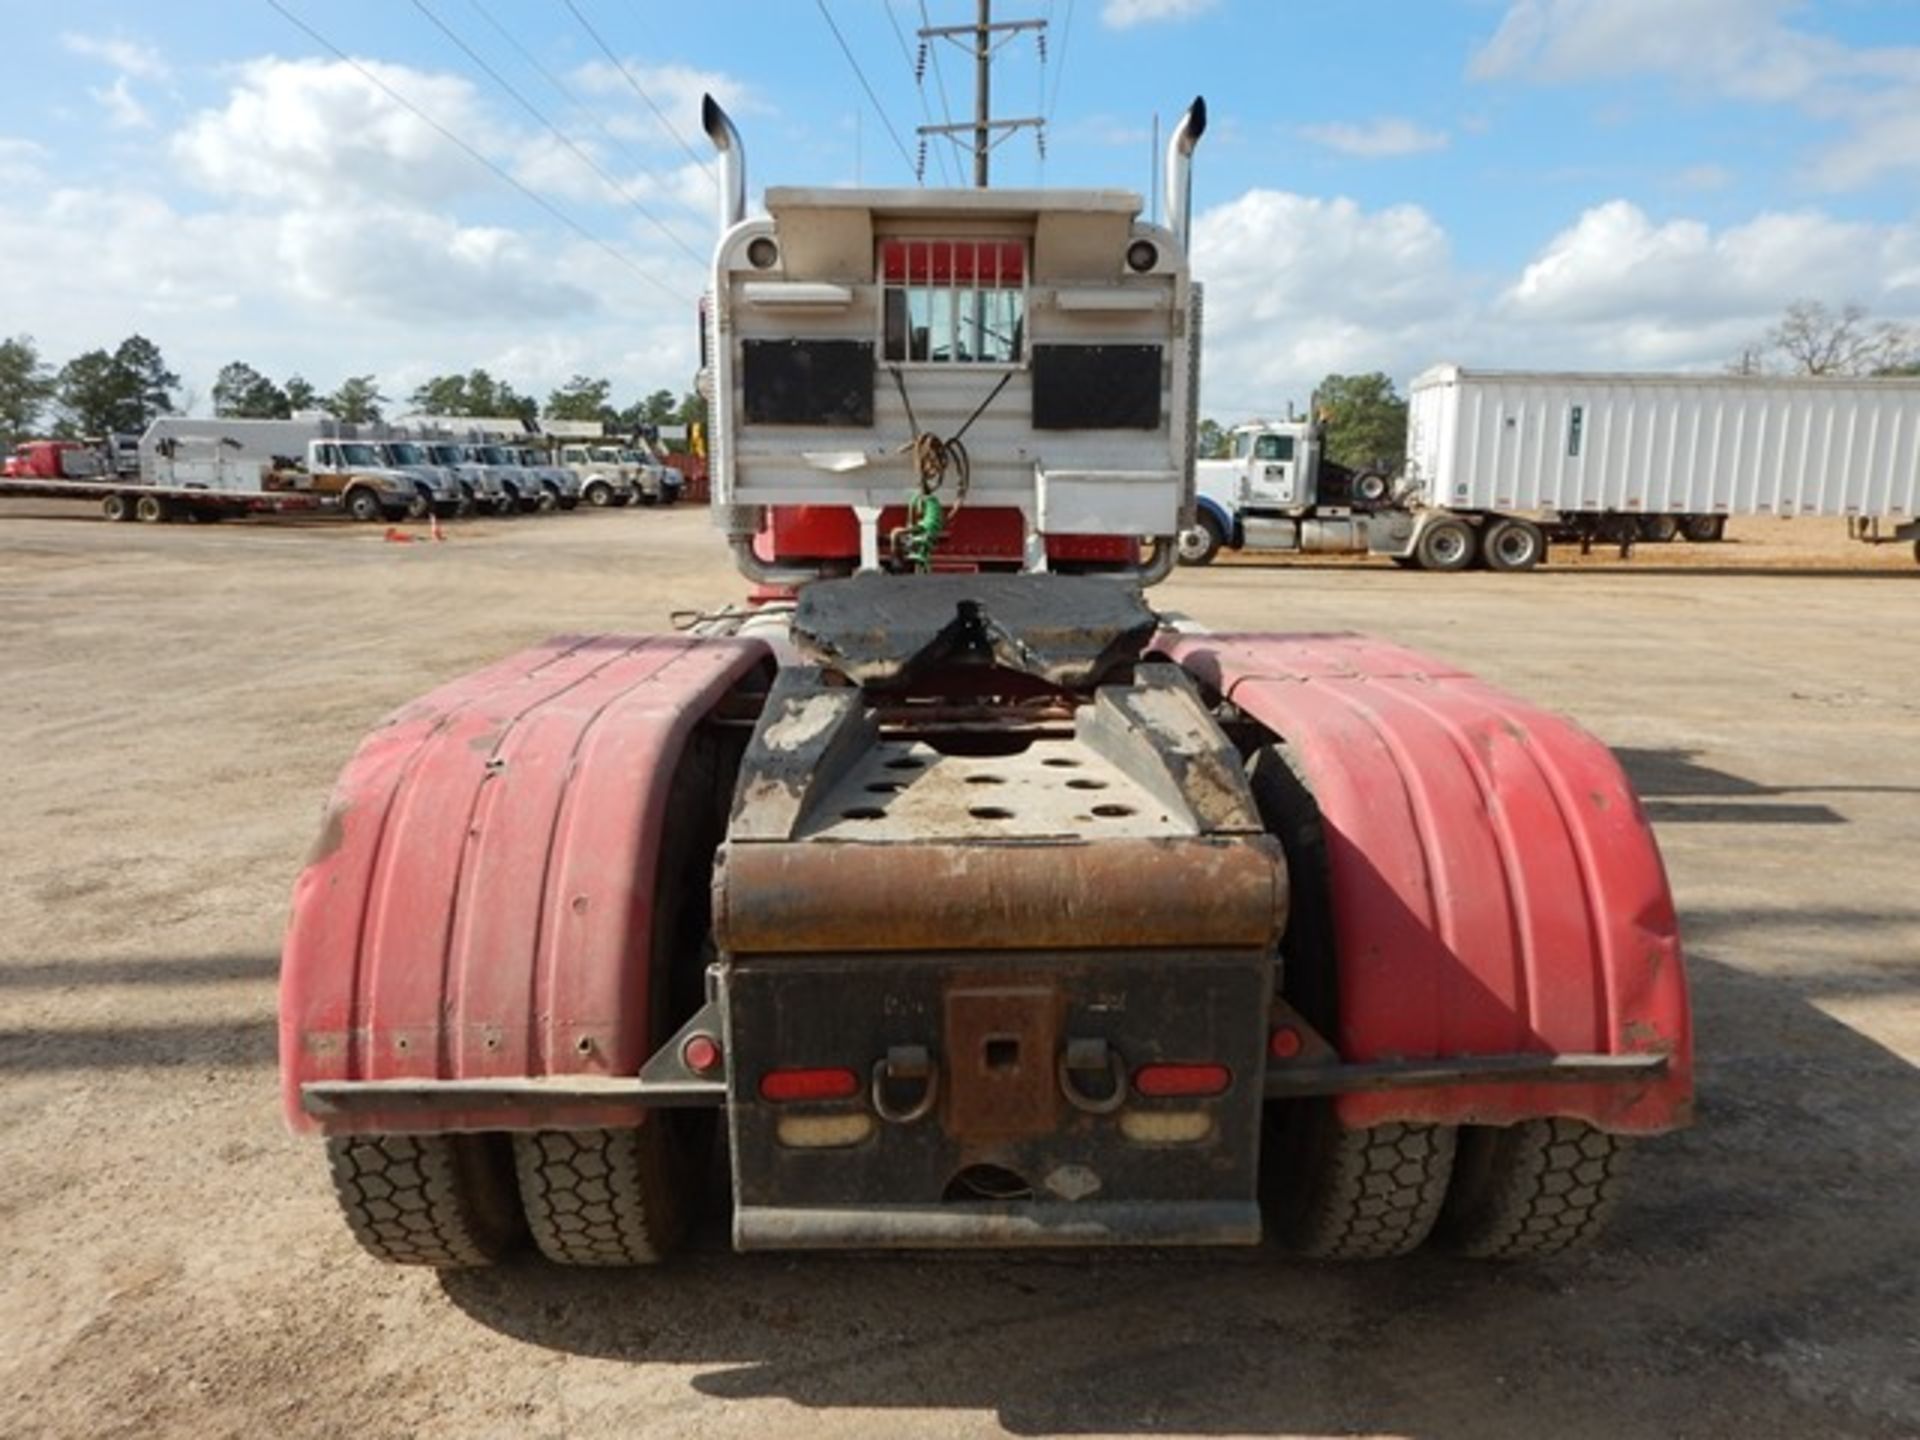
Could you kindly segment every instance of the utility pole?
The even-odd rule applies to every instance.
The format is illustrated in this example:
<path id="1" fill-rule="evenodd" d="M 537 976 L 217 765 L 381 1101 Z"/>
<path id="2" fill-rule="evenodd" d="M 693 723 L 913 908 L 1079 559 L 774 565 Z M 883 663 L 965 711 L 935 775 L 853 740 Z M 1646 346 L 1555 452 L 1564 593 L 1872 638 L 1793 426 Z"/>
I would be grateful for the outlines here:
<path id="1" fill-rule="evenodd" d="M 991 32 L 991 0 L 978 0 L 977 24 L 975 120 L 974 137 L 974 184 L 976 188 L 987 188 L 989 183 L 988 162 L 988 146 L 991 116 L 990 94 L 992 53 L 989 47 Z"/>
<path id="2" fill-rule="evenodd" d="M 1046 122 L 1040 115 L 995 119 L 991 113 L 991 67 L 994 56 L 1007 42 L 1024 31 L 1044 35 L 1048 22 L 1037 18 L 994 22 L 992 15 L 992 0 L 977 0 L 976 20 L 973 24 L 923 27 L 917 33 L 923 47 L 945 40 L 972 52 L 976 83 L 973 121 L 918 126 L 919 136 L 949 139 L 970 133 L 973 158 L 973 185 L 985 189 L 989 183 L 989 153 L 1007 135 L 1024 128 L 1040 129 Z"/>

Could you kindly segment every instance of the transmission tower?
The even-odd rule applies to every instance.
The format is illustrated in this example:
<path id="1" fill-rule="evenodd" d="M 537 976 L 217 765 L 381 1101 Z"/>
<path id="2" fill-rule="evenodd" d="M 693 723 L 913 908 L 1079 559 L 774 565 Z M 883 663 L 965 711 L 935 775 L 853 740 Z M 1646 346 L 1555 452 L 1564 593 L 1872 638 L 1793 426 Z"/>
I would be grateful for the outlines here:
<path id="1" fill-rule="evenodd" d="M 973 121 L 918 126 L 918 134 L 949 139 L 970 134 L 973 159 L 973 185 L 979 189 L 989 186 L 989 152 L 1008 136 L 1022 129 L 1044 130 L 1044 115 L 996 118 L 991 115 L 991 68 L 996 53 L 1024 32 L 1034 32 L 1044 48 L 1047 20 L 1034 18 L 995 21 L 992 17 L 992 0 L 977 0 L 977 20 L 969 25 L 925 26 L 917 31 L 923 51 L 928 44 L 950 43 L 972 55 L 976 83 Z"/>

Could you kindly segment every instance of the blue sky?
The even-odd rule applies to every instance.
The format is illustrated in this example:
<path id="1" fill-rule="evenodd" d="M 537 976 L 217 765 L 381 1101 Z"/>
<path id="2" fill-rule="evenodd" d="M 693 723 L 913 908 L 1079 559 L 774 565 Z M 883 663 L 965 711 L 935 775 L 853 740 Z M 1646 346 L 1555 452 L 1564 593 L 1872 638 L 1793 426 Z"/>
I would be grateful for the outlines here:
<path id="1" fill-rule="evenodd" d="M 1215 121 L 1197 162 L 1196 270 L 1212 291 L 1204 409 L 1225 419 L 1285 408 L 1327 370 L 1385 369 L 1404 382 L 1431 362 L 1647 369 L 1718 367 L 1797 297 L 1860 303 L 1885 320 L 1920 322 L 1920 0 L 999 0 L 999 17 L 1050 19 L 1046 67 L 1029 36 L 1012 42 L 995 68 L 997 114 L 1051 113 L 1046 162 L 1025 134 L 995 152 L 997 182 L 1148 186 L 1150 128 L 1204 92 Z M 712 238 L 712 183 L 599 48 L 590 25 L 704 161 L 693 105 L 706 86 L 727 98 L 746 132 L 752 183 L 913 183 L 914 126 L 944 110 L 933 70 L 918 89 L 895 24 L 912 47 L 920 0 L 827 0 L 880 106 L 871 105 L 815 0 L 425 0 L 425 7 L 499 74 L 492 78 L 410 0 L 283 0 L 284 5 L 591 235 L 590 241 L 468 157 L 261 0 L 73 0 L 57 9 L 7 0 L 11 102 L 0 122 L 0 333 L 31 333 L 54 362 L 137 330 L 158 341 L 203 407 L 218 365 L 233 358 L 323 384 L 370 370 L 397 396 L 430 373 L 479 363 L 540 395 L 575 371 L 611 375 L 623 394 L 688 385 L 697 262 Z M 937 47 L 952 112 L 971 113 L 971 68 L 955 48 Z M 926 0 L 933 24 L 970 19 L 970 0 Z M 514 102 L 501 79 L 556 121 L 562 141 Z M 578 109 L 526 56 L 586 103 Z"/>

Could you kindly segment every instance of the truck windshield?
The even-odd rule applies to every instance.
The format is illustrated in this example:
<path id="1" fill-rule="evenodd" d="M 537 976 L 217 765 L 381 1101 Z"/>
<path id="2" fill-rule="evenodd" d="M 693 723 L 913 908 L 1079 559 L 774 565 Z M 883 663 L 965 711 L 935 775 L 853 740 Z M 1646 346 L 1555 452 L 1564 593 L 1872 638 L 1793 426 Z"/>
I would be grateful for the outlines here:
<path id="1" fill-rule="evenodd" d="M 1245 459 L 1251 454 L 1255 437 L 1252 432 L 1238 432 L 1234 435 L 1232 454 L 1234 459 Z"/>
<path id="2" fill-rule="evenodd" d="M 646 458 L 637 450 L 624 450 L 619 452 L 619 458 L 622 463 L 637 464 L 646 463 Z"/>
<path id="3" fill-rule="evenodd" d="M 371 444 L 347 444 L 342 446 L 342 453 L 346 464 L 356 466 L 379 467 L 383 462 L 378 452 Z"/>
<path id="4" fill-rule="evenodd" d="M 514 463 L 501 448 L 492 446 L 475 447 L 476 452 L 485 464 L 500 466 L 510 465 Z"/>
<path id="5" fill-rule="evenodd" d="M 390 455 L 395 463 L 403 465 L 419 465 L 428 463 L 427 458 L 421 447 L 410 444 L 393 444 L 388 447 Z"/>
<path id="6" fill-rule="evenodd" d="M 458 465 L 464 463 L 464 459 L 458 447 L 450 445 L 431 445 L 427 449 L 433 463 L 441 465 Z"/>
<path id="7" fill-rule="evenodd" d="M 600 463 L 619 463 L 622 457 L 620 451 L 612 447 L 596 447 L 592 452 L 593 460 Z"/>

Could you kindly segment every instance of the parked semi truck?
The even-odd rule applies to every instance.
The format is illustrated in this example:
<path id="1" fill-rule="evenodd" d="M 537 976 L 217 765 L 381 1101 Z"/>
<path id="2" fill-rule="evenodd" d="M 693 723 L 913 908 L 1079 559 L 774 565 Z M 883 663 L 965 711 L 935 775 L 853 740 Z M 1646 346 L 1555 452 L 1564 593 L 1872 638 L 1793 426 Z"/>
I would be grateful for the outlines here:
<path id="1" fill-rule="evenodd" d="M 1358 635 L 1208 633 L 1148 605 L 1193 514 L 1193 416 L 1203 310 L 1188 268 L 1190 157 L 1206 123 L 1197 101 L 1173 131 L 1164 227 L 1127 191 L 767 188 L 765 216 L 749 216 L 741 135 L 709 99 L 723 205 L 699 382 L 711 399 L 713 516 L 755 600 L 679 634 L 562 637 L 449 683 L 382 722 L 346 767 L 295 893 L 280 974 L 280 1063 L 287 1120 L 324 1140 L 341 1215 L 364 1248 L 387 1262 L 484 1265 L 527 1238 L 560 1263 L 623 1266 L 662 1259 L 699 1211 L 720 1145 L 737 1249 L 1255 1244 L 1266 1228 L 1310 1255 L 1384 1258 L 1433 1242 L 1472 1256 L 1541 1256 L 1593 1239 L 1619 1192 L 1630 1137 L 1684 1126 L 1691 1108 L 1691 1034 L 1675 914 L 1647 816 L 1610 751 L 1572 725 L 1431 659 Z"/>
<path id="2" fill-rule="evenodd" d="M 1183 562 L 1206 564 L 1223 548 L 1312 553 L 1373 553 L 1419 568 L 1525 570 L 1541 563 L 1551 538 L 1616 540 L 1719 539 L 1728 516 L 1839 517 L 1856 538 L 1873 543 L 1912 543 L 1920 560 L 1920 381 L 1477 371 L 1447 364 L 1422 374 L 1412 385 L 1407 450 L 1401 465 L 1354 471 L 1329 463 L 1317 422 L 1254 423 L 1234 429 L 1230 459 L 1199 462 L 1196 522 L 1178 540 Z"/>

